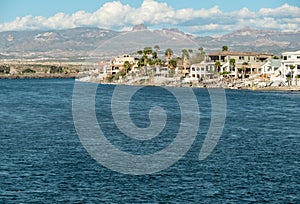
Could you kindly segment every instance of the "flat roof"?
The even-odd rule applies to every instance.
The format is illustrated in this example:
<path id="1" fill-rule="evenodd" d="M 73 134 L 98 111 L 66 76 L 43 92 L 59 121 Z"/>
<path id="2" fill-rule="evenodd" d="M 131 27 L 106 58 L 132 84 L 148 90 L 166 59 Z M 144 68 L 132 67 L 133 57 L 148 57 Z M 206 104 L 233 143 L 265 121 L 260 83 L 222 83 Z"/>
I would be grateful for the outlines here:
<path id="1" fill-rule="evenodd" d="M 209 53 L 208 56 L 259 56 L 257 55 L 261 56 L 270 57 L 268 56 L 273 56 L 273 54 L 265 53 L 249 52 L 233 51 L 223 51 L 219 52 Z"/>

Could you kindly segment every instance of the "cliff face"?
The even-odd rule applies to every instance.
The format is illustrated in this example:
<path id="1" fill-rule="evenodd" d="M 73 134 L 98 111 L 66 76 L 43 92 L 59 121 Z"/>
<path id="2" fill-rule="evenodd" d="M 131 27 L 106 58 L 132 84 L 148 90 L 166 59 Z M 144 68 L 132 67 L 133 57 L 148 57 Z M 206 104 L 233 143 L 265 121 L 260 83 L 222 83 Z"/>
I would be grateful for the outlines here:
<path id="1" fill-rule="evenodd" d="M 219 37 L 208 36 L 204 37 L 187 34 L 176 29 L 148 30 L 146 26 L 142 24 L 134 27 L 132 31 L 126 32 L 120 32 L 111 30 L 95 28 L 79 28 L 63 30 L 33 31 L 18 31 L 0 32 L 0 59 L 57 59 L 70 61 L 79 60 L 83 60 L 89 57 L 94 57 L 96 60 L 104 54 L 110 56 L 114 55 L 116 51 L 123 52 L 136 52 L 136 50 L 148 46 L 160 45 L 164 49 L 170 47 L 179 52 L 184 48 L 195 47 L 203 47 L 208 52 L 220 50 L 222 46 L 227 45 L 230 50 L 239 50 L 263 52 L 270 52 L 275 54 L 279 54 L 284 51 L 298 50 L 300 46 L 300 32 L 285 32 L 270 30 L 257 30 L 249 28 L 240 29 Z"/>

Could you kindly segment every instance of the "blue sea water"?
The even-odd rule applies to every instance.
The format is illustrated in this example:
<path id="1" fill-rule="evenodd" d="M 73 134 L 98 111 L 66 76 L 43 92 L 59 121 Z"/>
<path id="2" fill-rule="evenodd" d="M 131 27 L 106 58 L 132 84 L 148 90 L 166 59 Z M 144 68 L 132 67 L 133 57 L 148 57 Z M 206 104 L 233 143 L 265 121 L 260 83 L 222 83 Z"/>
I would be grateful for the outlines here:
<path id="1" fill-rule="evenodd" d="M 300 203 L 300 92 L 271 92 L 226 90 L 227 105 L 226 122 L 219 142 L 211 154 L 203 161 L 199 161 L 199 153 L 209 127 L 211 110 L 210 97 L 207 89 L 194 89 L 200 108 L 200 127 L 195 141 L 188 152 L 176 163 L 167 169 L 153 174 L 136 176 L 123 174 L 111 170 L 96 162 L 89 154 L 81 143 L 75 129 L 72 113 L 72 99 L 74 80 L 70 79 L 19 79 L 15 80 L 0 80 L 0 203 L 55 203 L 59 202 L 80 203 L 97 203 L 101 202 L 116 203 L 248 203 L 256 202 L 285 203 Z M 173 95 L 161 87 L 145 87 L 135 94 L 130 105 L 130 111 L 133 122 L 140 127 L 147 127 L 150 123 L 148 112 L 153 105 L 158 105 L 165 109 L 168 116 L 166 126 L 160 136 L 150 141 L 139 142 L 123 137 L 114 124 L 110 109 L 110 101 L 115 85 L 99 85 L 96 98 L 96 111 L 99 124 L 110 142 L 121 150 L 134 154 L 149 154 L 159 151 L 172 142 L 180 125 L 180 108 Z"/>

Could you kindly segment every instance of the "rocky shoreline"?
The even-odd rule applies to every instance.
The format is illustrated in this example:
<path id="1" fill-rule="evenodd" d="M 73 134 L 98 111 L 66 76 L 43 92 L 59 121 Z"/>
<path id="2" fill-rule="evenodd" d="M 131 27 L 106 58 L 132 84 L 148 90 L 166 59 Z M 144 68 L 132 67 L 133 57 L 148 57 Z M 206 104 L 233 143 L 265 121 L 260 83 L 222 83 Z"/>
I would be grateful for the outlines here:
<path id="1" fill-rule="evenodd" d="M 29 74 L 26 74 L 22 75 L 0 75 L 0 79 L 35 79 L 52 78 L 62 78 L 60 79 L 67 78 L 76 78 L 77 76 L 77 74 L 35 74 L 27 75 Z"/>
<path id="2" fill-rule="evenodd" d="M 106 82 L 100 81 L 96 79 L 92 79 L 88 81 L 80 81 L 82 82 L 86 82 L 104 84 L 124 85 L 135 86 L 151 86 L 174 87 L 180 87 L 203 88 L 222 88 L 232 90 L 239 90 L 262 91 L 275 91 L 296 92 L 300 91 L 300 87 L 298 86 L 278 86 L 258 87 L 254 86 L 250 87 L 242 86 L 231 86 L 230 87 L 231 83 L 209 84 L 202 84 L 198 83 L 194 84 L 182 83 L 177 81 L 173 81 L 173 83 L 155 83 L 147 81 L 141 82 L 143 83 L 139 82 L 132 83 L 123 81 L 115 82 Z M 52 79 L 56 78 L 57 79 L 65 79 L 69 78 L 72 79 L 76 79 L 78 75 L 79 74 L 26 74 L 22 75 L 0 75 L 0 79 L 45 79 L 47 78 Z"/>
<path id="3" fill-rule="evenodd" d="M 105 84 L 122 85 L 135 86 L 151 86 L 172 87 L 182 87 L 201 88 L 212 89 L 217 88 L 221 88 L 231 90 L 239 90 L 260 91 L 276 91 L 295 92 L 300 91 L 300 86 L 267 86 L 263 87 L 257 86 L 247 86 L 246 87 L 245 82 L 240 81 L 236 83 L 227 82 L 211 83 L 196 83 L 192 84 L 188 83 L 182 83 L 182 81 L 178 80 L 179 81 L 166 82 L 165 80 L 165 83 L 161 82 L 160 83 L 156 82 L 156 83 L 149 81 L 146 80 L 141 82 L 142 81 L 136 81 L 133 83 L 129 81 L 124 81 L 120 80 L 117 82 L 107 82 L 101 81 L 95 78 L 94 78 L 86 81 L 81 81 L 84 82 L 92 83 Z"/>

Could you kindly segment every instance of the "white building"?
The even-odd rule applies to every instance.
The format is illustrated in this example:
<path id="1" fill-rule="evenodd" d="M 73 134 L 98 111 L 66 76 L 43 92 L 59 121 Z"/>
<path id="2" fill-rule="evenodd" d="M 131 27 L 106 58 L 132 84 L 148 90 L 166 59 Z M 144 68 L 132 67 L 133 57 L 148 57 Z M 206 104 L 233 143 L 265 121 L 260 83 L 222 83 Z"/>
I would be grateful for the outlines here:
<path id="1" fill-rule="evenodd" d="M 287 76 L 291 76 L 292 78 L 292 85 L 295 85 L 297 79 L 300 74 L 300 49 L 299 51 L 291 52 L 286 52 L 282 53 L 281 70 L 284 78 L 286 79 Z M 290 67 L 292 64 L 295 68 L 292 70 Z"/>
<path id="2" fill-rule="evenodd" d="M 261 70 L 261 74 L 274 75 L 272 74 L 278 73 L 276 72 L 280 69 L 281 65 L 281 60 L 279 59 L 269 59 L 266 63 L 262 65 Z"/>
<path id="3" fill-rule="evenodd" d="M 214 74 L 215 70 L 214 68 L 214 64 L 213 63 L 209 63 L 201 62 L 203 63 L 193 64 L 190 68 L 190 72 L 187 78 L 185 78 L 185 81 L 189 82 L 192 81 L 197 81 L 197 82 L 202 80 L 203 79 L 211 78 Z"/>

